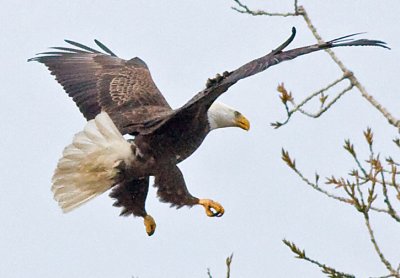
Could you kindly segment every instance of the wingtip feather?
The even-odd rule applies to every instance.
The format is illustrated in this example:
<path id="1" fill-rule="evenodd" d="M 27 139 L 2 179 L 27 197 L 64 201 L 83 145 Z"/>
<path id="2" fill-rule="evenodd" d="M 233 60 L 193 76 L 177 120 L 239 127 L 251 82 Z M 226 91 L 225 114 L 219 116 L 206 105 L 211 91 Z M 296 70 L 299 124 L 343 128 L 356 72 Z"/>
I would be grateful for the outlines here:
<path id="1" fill-rule="evenodd" d="M 106 46 L 98 40 L 96 39 L 93 41 L 104 51 L 110 55 L 114 57 L 117 57 L 117 55 L 113 52 Z"/>
<path id="2" fill-rule="evenodd" d="M 94 53 L 101 53 L 101 52 L 92 48 L 77 42 L 71 40 L 65 39 L 64 41 L 67 43 L 84 50 Z"/>

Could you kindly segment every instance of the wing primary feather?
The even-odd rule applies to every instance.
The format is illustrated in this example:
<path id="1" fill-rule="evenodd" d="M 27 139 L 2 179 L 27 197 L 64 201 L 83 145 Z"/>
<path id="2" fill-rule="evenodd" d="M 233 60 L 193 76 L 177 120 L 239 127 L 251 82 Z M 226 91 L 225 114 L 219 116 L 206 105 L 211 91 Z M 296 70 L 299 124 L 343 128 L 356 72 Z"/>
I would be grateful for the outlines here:
<path id="1" fill-rule="evenodd" d="M 343 40 L 345 39 L 359 35 L 364 34 L 367 32 L 357 32 L 359 33 L 355 33 L 348 35 L 333 39 L 334 40 L 328 41 L 332 43 L 334 42 L 338 42 L 341 41 L 339 42 L 349 41 L 347 40 Z"/>
<path id="2" fill-rule="evenodd" d="M 94 40 L 97 45 L 103 50 L 107 53 L 114 57 L 116 57 L 118 56 L 114 53 L 107 47 L 102 43 L 96 39 Z"/>
<path id="3" fill-rule="evenodd" d="M 74 54 L 72 53 L 68 53 L 53 51 L 47 51 L 49 52 L 45 52 L 34 54 L 38 57 L 35 57 L 27 59 L 27 62 L 36 61 L 42 63 L 44 63 L 47 59 L 51 58 L 50 59 L 57 57 L 61 57 L 63 55 Z"/>
<path id="4" fill-rule="evenodd" d="M 35 54 L 37 55 L 61 55 L 59 56 L 64 55 L 72 54 L 74 53 L 69 53 L 57 51 L 48 51 L 39 53 Z"/>
<path id="5" fill-rule="evenodd" d="M 84 45 L 80 43 L 69 40 L 65 39 L 67 40 L 63 40 L 66 42 L 72 45 L 77 47 L 88 51 L 94 53 L 102 53 L 99 51 Z"/>
<path id="6" fill-rule="evenodd" d="M 350 41 L 340 42 L 342 41 L 336 42 L 329 42 L 327 43 L 328 47 L 329 45 L 333 47 L 346 46 L 376 46 L 391 50 L 389 49 L 391 48 L 387 46 L 385 42 L 377 40 L 360 39 L 358 40 Z"/>
<path id="7" fill-rule="evenodd" d="M 382 47 L 388 49 L 390 49 L 385 42 L 378 40 L 360 39 L 356 40 L 352 39 L 352 37 L 363 34 L 367 33 L 365 32 L 358 32 L 360 33 L 356 33 L 340 37 L 327 42 L 328 45 L 337 46 L 377 46 Z"/>
<path id="8" fill-rule="evenodd" d="M 83 50 L 71 48 L 65 47 L 49 47 L 52 49 L 63 51 L 74 53 L 90 53 L 88 52 Z"/>
<path id="9" fill-rule="evenodd" d="M 271 52 L 276 53 L 283 51 L 294 39 L 296 35 L 296 28 L 294 27 L 292 27 L 292 33 L 290 37 L 282 44 Z"/>

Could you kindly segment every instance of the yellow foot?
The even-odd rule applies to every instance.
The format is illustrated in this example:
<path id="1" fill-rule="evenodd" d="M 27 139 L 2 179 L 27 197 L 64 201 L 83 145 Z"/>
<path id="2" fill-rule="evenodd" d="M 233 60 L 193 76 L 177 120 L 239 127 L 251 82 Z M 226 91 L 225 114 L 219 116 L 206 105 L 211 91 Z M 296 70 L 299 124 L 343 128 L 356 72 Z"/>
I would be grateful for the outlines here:
<path id="1" fill-rule="evenodd" d="M 209 217 L 221 217 L 224 213 L 224 209 L 221 204 L 212 200 L 206 199 L 200 199 L 198 203 L 198 204 L 202 205 L 205 209 L 206 213 Z"/>
<path id="2" fill-rule="evenodd" d="M 152 216 L 148 215 L 147 214 L 144 218 L 144 224 L 146 229 L 146 233 L 150 236 L 154 234 L 156 228 L 156 224 Z"/>

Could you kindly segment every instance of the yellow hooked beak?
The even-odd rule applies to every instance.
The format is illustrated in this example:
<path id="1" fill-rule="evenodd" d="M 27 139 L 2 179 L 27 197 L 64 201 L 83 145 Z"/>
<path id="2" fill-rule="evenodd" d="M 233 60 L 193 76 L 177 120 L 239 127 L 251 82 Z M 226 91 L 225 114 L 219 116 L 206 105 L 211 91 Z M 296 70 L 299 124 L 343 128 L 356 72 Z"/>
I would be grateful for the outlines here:
<path id="1" fill-rule="evenodd" d="M 247 131 L 250 129 L 250 123 L 248 119 L 246 117 L 239 113 L 238 112 L 235 118 L 235 122 L 236 126 L 241 128 Z"/>

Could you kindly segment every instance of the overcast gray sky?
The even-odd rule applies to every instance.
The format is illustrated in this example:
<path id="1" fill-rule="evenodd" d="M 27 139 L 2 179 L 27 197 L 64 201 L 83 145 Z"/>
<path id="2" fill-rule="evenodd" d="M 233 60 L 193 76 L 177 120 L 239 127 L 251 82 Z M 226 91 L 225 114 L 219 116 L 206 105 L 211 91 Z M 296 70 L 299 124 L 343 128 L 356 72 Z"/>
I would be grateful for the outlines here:
<path id="1" fill-rule="evenodd" d="M 215 199 L 224 205 L 227 213 L 221 218 L 209 219 L 201 207 L 174 209 L 156 200 L 154 187 L 150 190 L 147 203 L 148 212 L 154 217 L 158 226 L 153 237 L 146 236 L 141 218 L 118 218 L 119 210 L 112 207 L 113 201 L 106 194 L 64 216 L 53 199 L 50 189 L 53 171 L 64 147 L 71 142 L 72 136 L 83 128 L 85 119 L 42 64 L 25 62 L 36 53 L 44 51 L 50 46 L 65 46 L 62 39 L 71 39 L 91 46 L 96 37 L 122 58 L 141 57 L 148 65 L 158 86 L 172 106 L 178 107 L 203 88 L 207 78 L 225 70 L 231 70 L 270 51 L 288 37 L 292 26 L 296 26 L 298 34 L 293 47 L 315 43 L 301 18 L 253 17 L 239 14 L 231 10 L 232 1 L 155 1 L 151 0 L 123 1 L 54 0 L 12 1 L 2 0 L 0 14 L 1 100 L 0 191 L 0 268 L 2 277 L 141 277 L 207 277 L 206 268 L 210 268 L 215 277 L 224 277 L 226 257 L 234 251 L 232 277 L 323 277 L 317 268 L 296 259 L 281 241 L 285 237 L 306 249 L 307 254 L 341 270 L 363 277 L 386 274 L 371 246 L 361 216 L 352 208 L 326 198 L 304 185 L 280 159 L 281 148 L 285 146 L 296 159 L 298 166 L 312 177 L 317 169 L 321 176 L 346 174 L 353 166 L 351 159 L 342 149 L 344 139 L 349 138 L 366 154 L 367 148 L 363 142 L 362 131 L 369 125 L 375 133 L 377 148 L 385 156 L 396 151 L 391 141 L 397 131 L 355 91 L 342 98 L 335 107 L 318 120 L 307 119 L 298 115 L 284 128 L 273 130 L 268 123 L 284 119 L 284 111 L 276 92 L 276 84 L 283 81 L 298 99 L 340 77 L 340 72 L 325 53 L 312 54 L 280 65 L 240 82 L 219 99 L 240 111 L 250 119 L 252 126 L 250 133 L 235 129 L 218 130 L 210 134 L 198 151 L 180 165 L 190 191 L 197 196 Z M 336 50 L 338 55 L 377 99 L 398 117 L 400 109 L 398 82 L 400 48 L 398 20 L 400 5 L 398 1 L 306 1 L 298 1 L 304 4 L 318 29 L 326 40 L 356 32 L 369 32 L 363 37 L 383 39 L 392 47 L 392 51 L 376 48 L 346 48 Z M 400 262 L 400 230 L 385 217 L 377 216 L 371 220 L 383 249 L 390 260 Z M 245 1 L 251 7 L 285 12 L 293 7 L 292 1 L 253 1 Z"/>

